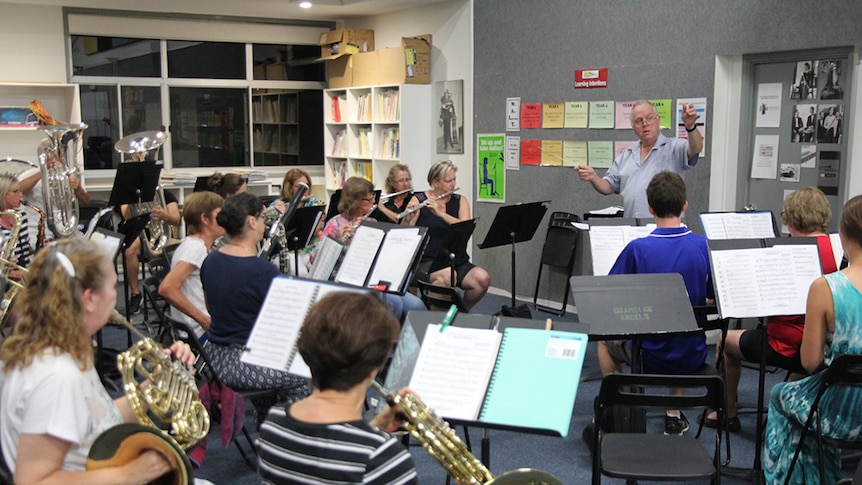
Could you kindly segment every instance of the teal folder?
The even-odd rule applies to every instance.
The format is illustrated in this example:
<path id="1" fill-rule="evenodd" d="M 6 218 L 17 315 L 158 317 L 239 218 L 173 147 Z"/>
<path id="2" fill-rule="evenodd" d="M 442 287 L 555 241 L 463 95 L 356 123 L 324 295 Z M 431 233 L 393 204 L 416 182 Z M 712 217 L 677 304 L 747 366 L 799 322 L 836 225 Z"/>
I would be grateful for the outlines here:
<path id="1" fill-rule="evenodd" d="M 479 418 L 484 422 L 557 431 L 563 438 L 568 434 L 588 338 L 586 334 L 541 329 L 519 328 L 507 328 L 504 333 L 498 355 Z"/>

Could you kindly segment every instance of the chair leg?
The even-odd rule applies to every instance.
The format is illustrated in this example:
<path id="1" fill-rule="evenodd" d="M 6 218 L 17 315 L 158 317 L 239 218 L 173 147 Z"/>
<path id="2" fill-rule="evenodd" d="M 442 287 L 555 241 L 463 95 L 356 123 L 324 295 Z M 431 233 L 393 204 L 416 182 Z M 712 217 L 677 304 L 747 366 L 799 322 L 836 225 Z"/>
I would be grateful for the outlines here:
<path id="1" fill-rule="evenodd" d="M 236 437 L 232 440 L 239 451 L 243 459 L 251 470 L 256 471 L 257 469 L 257 465 L 256 461 L 251 459 L 248 455 L 246 451 Z M 249 445 L 252 454 L 257 458 L 258 456 L 257 449 L 250 435 L 245 427 L 243 427 L 242 432 L 245 438 Z"/>

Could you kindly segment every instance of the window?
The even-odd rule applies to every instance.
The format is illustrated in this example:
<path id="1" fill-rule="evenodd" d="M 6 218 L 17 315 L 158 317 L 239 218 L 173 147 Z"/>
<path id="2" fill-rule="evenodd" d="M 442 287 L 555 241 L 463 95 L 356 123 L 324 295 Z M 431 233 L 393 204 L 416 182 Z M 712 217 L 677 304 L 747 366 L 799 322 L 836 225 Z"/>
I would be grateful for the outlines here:
<path id="1" fill-rule="evenodd" d="M 167 41 L 168 77 L 175 78 L 230 79 L 246 79 L 245 64 L 245 45 L 237 43 L 215 42 L 201 42 Z"/>
<path id="2" fill-rule="evenodd" d="M 189 88 L 178 87 L 170 89 L 171 119 L 171 138 L 174 167 L 220 167 L 249 165 L 246 150 L 248 136 L 246 123 L 244 121 L 244 109 L 247 90 L 224 88 Z"/>
<path id="3" fill-rule="evenodd" d="M 71 35 L 71 47 L 73 72 L 75 76 L 149 77 L 161 77 L 161 72 L 159 40 L 114 37 L 104 37 Z"/>

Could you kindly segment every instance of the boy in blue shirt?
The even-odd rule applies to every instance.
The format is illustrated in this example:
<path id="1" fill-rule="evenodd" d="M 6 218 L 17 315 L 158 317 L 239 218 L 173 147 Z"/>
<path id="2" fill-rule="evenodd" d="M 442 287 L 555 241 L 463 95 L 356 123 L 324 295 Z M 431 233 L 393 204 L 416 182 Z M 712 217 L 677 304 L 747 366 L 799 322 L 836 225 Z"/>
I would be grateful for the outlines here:
<path id="1" fill-rule="evenodd" d="M 685 183 L 680 175 L 666 170 L 653 177 L 647 188 L 647 198 L 650 213 L 654 216 L 657 228 L 646 237 L 631 241 L 618 257 L 609 274 L 662 273 L 679 273 L 683 278 L 692 306 L 699 306 L 714 298 L 707 242 L 704 237 L 693 233 L 681 224 L 681 218 L 688 205 Z M 698 370 L 705 362 L 707 355 L 705 335 L 645 339 L 640 341 L 644 372 L 662 374 L 690 374 Z M 599 364 L 603 375 L 621 371 L 621 362 L 632 363 L 631 341 L 599 341 L 598 346 Z M 689 427 L 689 422 L 679 410 L 668 410 L 665 419 L 665 434 L 682 435 Z M 671 394 L 682 394 L 682 389 L 672 389 Z"/>

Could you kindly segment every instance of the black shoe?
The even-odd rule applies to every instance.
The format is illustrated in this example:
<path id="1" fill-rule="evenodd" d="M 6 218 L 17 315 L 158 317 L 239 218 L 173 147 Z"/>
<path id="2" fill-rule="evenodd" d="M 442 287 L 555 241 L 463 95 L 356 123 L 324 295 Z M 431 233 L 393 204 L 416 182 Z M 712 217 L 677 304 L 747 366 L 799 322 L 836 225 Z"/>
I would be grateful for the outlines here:
<path id="1" fill-rule="evenodd" d="M 664 432 L 665 435 L 681 435 L 689 429 L 689 422 L 682 412 L 679 417 L 665 415 Z"/>
<path id="2" fill-rule="evenodd" d="M 727 418 L 727 431 L 732 432 L 739 432 L 741 429 L 741 424 L 738 416 L 735 416 Z M 724 430 L 724 424 L 717 419 L 712 419 L 706 416 L 701 423 L 704 427 L 713 428 L 713 429 L 718 428 Z"/>
<path id="3" fill-rule="evenodd" d="M 129 300 L 129 314 L 137 314 L 141 313 L 142 309 L 141 305 L 142 301 L 142 293 L 132 293 Z"/>
<path id="4" fill-rule="evenodd" d="M 591 457 L 594 452 L 593 448 L 596 430 L 595 426 L 592 422 L 584 428 L 582 432 L 582 438 L 589 450 Z"/>

